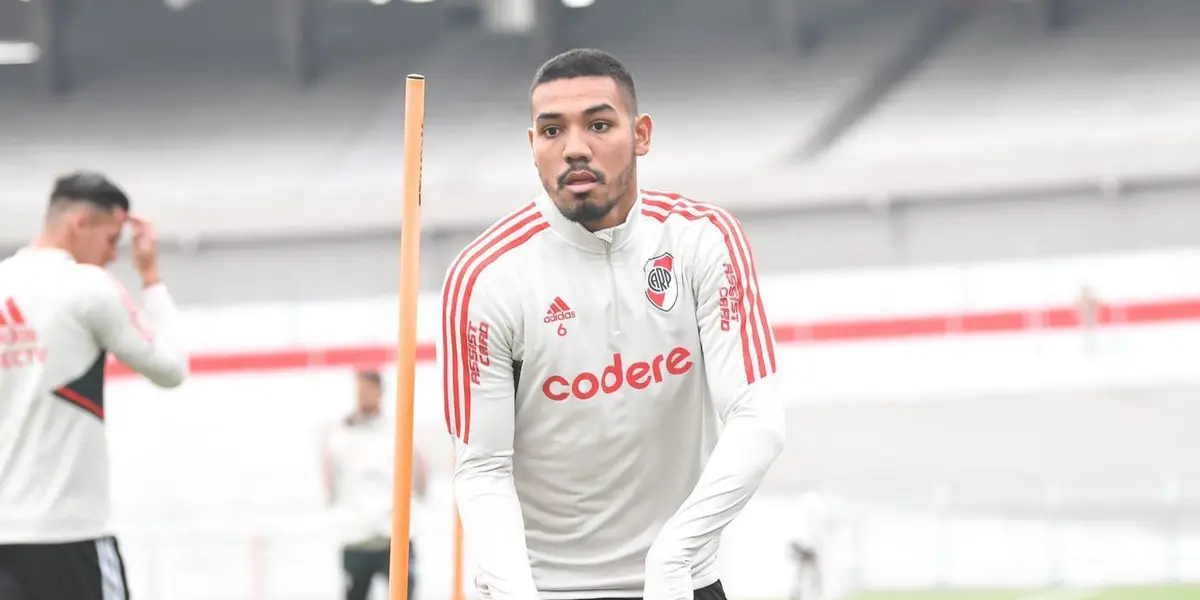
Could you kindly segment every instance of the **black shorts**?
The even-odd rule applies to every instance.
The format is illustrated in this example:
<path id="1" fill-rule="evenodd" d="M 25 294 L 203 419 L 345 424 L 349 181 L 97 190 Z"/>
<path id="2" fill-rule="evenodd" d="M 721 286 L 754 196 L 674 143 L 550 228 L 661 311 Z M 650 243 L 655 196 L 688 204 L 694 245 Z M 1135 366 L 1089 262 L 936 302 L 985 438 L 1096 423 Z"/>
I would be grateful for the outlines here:
<path id="1" fill-rule="evenodd" d="M 712 584 L 694 591 L 694 600 L 727 600 L 723 586 L 720 579 Z"/>
<path id="2" fill-rule="evenodd" d="M 712 584 L 699 589 L 694 590 L 693 596 L 693 600 L 727 600 L 727 598 L 722 583 L 718 580 Z M 625 600 L 643 600 L 641 599 L 622 599 Z"/>
<path id="3" fill-rule="evenodd" d="M 375 576 L 390 577 L 390 548 L 371 550 L 344 548 L 342 552 L 343 569 L 346 582 L 346 592 L 344 598 L 348 600 L 365 600 L 369 594 L 371 583 Z M 416 556 L 414 544 L 409 540 L 409 569 L 407 587 L 409 600 L 414 598 L 416 579 Z"/>
<path id="4" fill-rule="evenodd" d="M 115 537 L 68 543 L 0 545 L 0 600 L 130 600 L 124 565 Z"/>

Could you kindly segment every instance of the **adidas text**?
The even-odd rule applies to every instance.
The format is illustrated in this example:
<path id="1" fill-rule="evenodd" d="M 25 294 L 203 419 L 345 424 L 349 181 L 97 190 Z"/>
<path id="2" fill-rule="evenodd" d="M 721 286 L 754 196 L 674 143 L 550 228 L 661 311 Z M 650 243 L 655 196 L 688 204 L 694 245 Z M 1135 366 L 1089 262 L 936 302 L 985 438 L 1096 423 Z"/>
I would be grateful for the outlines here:
<path id="1" fill-rule="evenodd" d="M 551 323 L 571 319 L 575 317 L 575 311 L 567 311 L 545 316 L 543 320 L 546 323 Z"/>

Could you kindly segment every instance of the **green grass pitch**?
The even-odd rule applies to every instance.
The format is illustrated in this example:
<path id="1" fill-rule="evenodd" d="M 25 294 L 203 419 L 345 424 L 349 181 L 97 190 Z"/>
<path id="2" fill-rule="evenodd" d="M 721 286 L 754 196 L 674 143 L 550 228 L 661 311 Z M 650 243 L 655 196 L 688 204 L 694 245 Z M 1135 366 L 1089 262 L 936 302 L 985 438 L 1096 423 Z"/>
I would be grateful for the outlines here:
<path id="1" fill-rule="evenodd" d="M 1070 589 L 1052 590 L 957 590 L 886 592 L 866 592 L 853 595 L 846 600 L 1200 600 L 1200 584 L 1142 587 L 1116 587 L 1091 590 Z"/>

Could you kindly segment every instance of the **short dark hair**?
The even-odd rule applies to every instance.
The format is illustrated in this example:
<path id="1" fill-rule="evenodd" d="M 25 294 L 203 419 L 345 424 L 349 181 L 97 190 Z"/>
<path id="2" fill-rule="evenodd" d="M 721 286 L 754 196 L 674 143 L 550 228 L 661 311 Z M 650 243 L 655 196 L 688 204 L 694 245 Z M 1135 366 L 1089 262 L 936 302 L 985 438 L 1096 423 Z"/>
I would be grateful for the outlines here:
<path id="1" fill-rule="evenodd" d="M 364 369 L 357 372 L 357 379 L 370 382 L 378 386 L 382 387 L 382 378 L 380 373 L 378 370 L 368 369 Z"/>
<path id="2" fill-rule="evenodd" d="M 62 202 L 85 202 L 106 211 L 111 211 L 118 208 L 126 212 L 130 210 L 130 202 L 125 192 L 102 174 L 88 171 L 76 171 L 57 178 L 54 183 L 54 187 L 50 197 L 50 202 L 52 206 Z"/>
<path id="3" fill-rule="evenodd" d="M 637 97 L 634 81 L 630 72 L 615 56 L 602 50 L 587 48 L 577 48 L 561 53 L 547 61 L 536 72 L 530 93 L 542 84 L 558 80 L 580 77 L 611 77 L 628 95 L 632 112 L 637 113 Z"/>

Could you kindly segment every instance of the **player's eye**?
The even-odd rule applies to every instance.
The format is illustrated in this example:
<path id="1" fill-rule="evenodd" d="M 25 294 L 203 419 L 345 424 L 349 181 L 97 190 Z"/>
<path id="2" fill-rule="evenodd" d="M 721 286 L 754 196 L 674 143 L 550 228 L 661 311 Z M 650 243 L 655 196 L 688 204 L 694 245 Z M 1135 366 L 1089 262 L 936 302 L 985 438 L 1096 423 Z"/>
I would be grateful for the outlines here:
<path id="1" fill-rule="evenodd" d="M 543 127 L 542 132 L 543 136 L 548 137 L 555 137 L 560 131 L 559 127 L 553 126 L 548 126 L 544 128 Z"/>
<path id="2" fill-rule="evenodd" d="M 592 123 L 591 127 L 593 131 L 600 133 L 604 132 L 611 128 L 611 124 L 605 122 L 601 122 L 600 121 Z"/>

